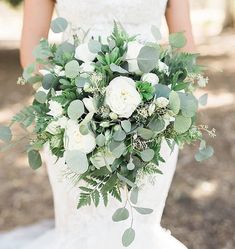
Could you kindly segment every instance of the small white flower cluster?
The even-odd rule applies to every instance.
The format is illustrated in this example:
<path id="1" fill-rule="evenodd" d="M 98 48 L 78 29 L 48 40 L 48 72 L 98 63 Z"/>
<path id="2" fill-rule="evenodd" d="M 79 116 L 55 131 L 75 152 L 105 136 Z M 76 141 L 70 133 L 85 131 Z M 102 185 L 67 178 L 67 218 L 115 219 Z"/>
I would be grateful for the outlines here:
<path id="1" fill-rule="evenodd" d="M 198 86 L 202 88 L 206 87 L 209 81 L 209 78 L 208 77 L 204 77 L 204 76 L 200 74 L 198 75 L 197 76 L 197 84 L 200 85 Z"/>

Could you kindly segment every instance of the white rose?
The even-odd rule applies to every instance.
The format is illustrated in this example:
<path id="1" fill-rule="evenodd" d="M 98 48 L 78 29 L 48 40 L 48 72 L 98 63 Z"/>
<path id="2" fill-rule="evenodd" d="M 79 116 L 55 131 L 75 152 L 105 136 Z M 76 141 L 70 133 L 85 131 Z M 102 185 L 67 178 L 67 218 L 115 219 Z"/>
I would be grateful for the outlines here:
<path id="1" fill-rule="evenodd" d="M 159 60 L 158 63 L 158 68 L 159 72 L 163 72 L 165 74 L 169 76 L 169 68 L 166 64 Z"/>
<path id="2" fill-rule="evenodd" d="M 65 149 L 68 150 L 78 150 L 82 152 L 87 154 L 91 152 L 95 149 L 96 145 L 95 137 L 93 133 L 91 132 L 90 132 L 86 135 L 82 135 L 79 129 L 79 124 L 77 124 L 77 122 L 73 120 L 69 120 L 67 123 L 66 129 L 65 130 L 64 139 Z"/>
<path id="3" fill-rule="evenodd" d="M 62 66 L 57 65 L 56 64 L 54 68 L 54 72 L 57 76 L 61 76 L 61 77 L 65 76 L 65 71 L 64 71 Z"/>
<path id="4" fill-rule="evenodd" d="M 169 105 L 169 100 L 167 98 L 163 97 L 160 97 L 156 99 L 155 102 L 158 107 L 162 108 L 167 107 L 168 103 Z"/>
<path id="5" fill-rule="evenodd" d="M 47 103 L 49 103 L 49 110 L 50 110 L 47 114 L 56 118 L 57 117 L 61 116 L 63 113 L 63 109 L 61 104 L 56 101 L 52 100 L 51 100 Z"/>
<path id="6" fill-rule="evenodd" d="M 75 54 L 75 58 L 84 62 L 91 62 L 95 59 L 97 54 L 93 53 L 89 50 L 88 43 L 83 43 L 79 45 L 76 49 Z"/>
<path id="7" fill-rule="evenodd" d="M 158 84 L 159 80 L 158 76 L 156 74 L 152 73 L 146 73 L 144 74 L 143 74 L 141 78 L 143 82 L 144 81 L 150 83 L 153 85 L 154 85 Z"/>
<path id="8" fill-rule="evenodd" d="M 137 59 L 138 56 L 140 51 L 143 46 L 143 45 L 136 41 L 132 41 L 127 44 L 127 48 L 126 59 L 128 63 L 129 72 L 140 74 L 141 74 L 141 72 L 138 66 Z"/>
<path id="9" fill-rule="evenodd" d="M 137 107 L 141 102 L 141 97 L 137 90 L 136 89 L 135 85 L 135 81 L 130 78 L 122 76 L 119 76 L 112 80 L 109 84 L 106 89 L 106 103 L 112 111 L 113 112 L 120 116 L 120 117 L 129 118 L 136 109 Z"/>
<path id="10" fill-rule="evenodd" d="M 86 108 L 89 112 L 91 112 L 95 113 L 97 111 L 94 101 L 95 100 L 91 97 L 87 98 L 83 98 L 83 100 L 82 100 Z"/>
<path id="11" fill-rule="evenodd" d="M 83 63 L 82 63 L 80 67 L 83 72 L 91 73 L 94 72 L 95 68 L 94 64 L 89 62 L 85 62 Z"/>
<path id="12" fill-rule="evenodd" d="M 67 121 L 68 121 L 67 117 L 63 116 L 61 117 L 57 120 L 53 121 L 49 123 L 46 129 L 46 131 L 54 135 L 60 132 L 60 129 L 65 129 L 66 125 L 67 125 Z"/>

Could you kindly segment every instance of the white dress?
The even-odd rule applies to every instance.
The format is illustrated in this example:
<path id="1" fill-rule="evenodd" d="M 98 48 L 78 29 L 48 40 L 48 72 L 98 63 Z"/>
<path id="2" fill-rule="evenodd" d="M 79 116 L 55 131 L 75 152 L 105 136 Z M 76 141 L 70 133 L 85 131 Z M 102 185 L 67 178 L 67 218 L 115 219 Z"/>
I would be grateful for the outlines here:
<path id="1" fill-rule="evenodd" d="M 101 249 L 123 249 L 121 242 L 122 233 L 131 225 L 129 220 L 118 223 L 114 223 L 111 218 L 115 210 L 121 207 L 121 203 L 111 197 L 107 208 L 101 205 L 97 208 L 93 206 L 76 209 L 79 193 L 79 188 L 73 186 L 68 179 L 64 179 L 63 175 L 65 166 L 63 157 L 55 164 L 56 158 L 51 155 L 47 149 L 44 154 L 53 191 L 54 196 L 55 214 L 55 228 L 50 229 L 44 224 L 22 230 L 22 229 L 4 235 L 0 235 L 0 249 Z M 93 36 L 109 34 L 114 19 L 119 20 L 130 34 L 140 33 L 142 38 L 148 40 L 152 40 L 150 29 L 152 25 L 160 26 L 161 21 L 165 11 L 167 0 L 83 0 L 57 0 L 57 9 L 58 15 L 64 17 L 76 26 L 82 27 L 85 31 L 90 28 Z M 156 175 L 152 184 L 153 179 L 147 178 L 143 180 L 139 198 L 138 206 L 146 207 L 154 209 L 153 213 L 149 215 L 141 215 L 134 212 L 134 222 L 133 226 L 136 232 L 136 240 L 127 248 L 134 249 L 187 249 L 184 245 L 172 236 L 168 230 L 162 228 L 160 223 L 170 185 L 174 174 L 178 155 L 178 147 L 171 154 L 169 148 L 166 143 L 163 143 L 162 150 L 162 154 L 167 162 L 159 166 L 164 175 Z"/>

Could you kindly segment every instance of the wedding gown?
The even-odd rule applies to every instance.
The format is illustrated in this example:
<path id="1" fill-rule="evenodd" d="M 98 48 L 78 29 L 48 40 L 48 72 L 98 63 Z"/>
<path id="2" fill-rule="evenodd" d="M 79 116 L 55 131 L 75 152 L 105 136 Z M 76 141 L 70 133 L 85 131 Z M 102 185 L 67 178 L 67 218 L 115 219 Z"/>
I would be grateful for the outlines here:
<path id="1" fill-rule="evenodd" d="M 129 220 L 118 223 L 112 222 L 112 215 L 116 209 L 122 207 L 121 203 L 111 197 L 107 208 L 101 205 L 97 208 L 93 206 L 76 209 L 79 193 L 79 188 L 73 186 L 69 180 L 63 177 L 65 164 L 63 158 L 56 162 L 56 159 L 47 148 L 44 154 L 53 191 L 54 196 L 55 214 L 55 228 L 50 229 L 44 223 L 35 227 L 20 229 L 4 235 L 0 235 L 0 249 L 101 249 L 122 249 L 121 239 L 122 233 L 131 225 Z M 85 30 L 91 28 L 90 34 L 94 36 L 102 34 L 105 35 L 109 33 L 114 19 L 119 20 L 130 34 L 140 34 L 142 39 L 153 40 L 150 30 L 152 25 L 160 26 L 161 21 L 165 11 L 167 0 L 95 0 L 57 0 L 57 12 L 59 16 L 63 16 L 75 26 L 81 27 Z M 139 196 L 138 206 L 151 208 L 155 211 L 149 215 L 141 215 L 134 212 L 134 222 L 133 226 L 136 232 L 136 237 L 133 243 L 128 247 L 131 249 L 186 249 L 185 246 L 171 235 L 169 230 L 163 229 L 160 224 L 167 196 L 177 162 L 178 148 L 175 148 L 172 154 L 165 141 L 163 142 L 161 152 L 166 161 L 159 166 L 164 175 L 155 175 L 154 180 L 147 177 L 143 180 L 141 190 Z"/>

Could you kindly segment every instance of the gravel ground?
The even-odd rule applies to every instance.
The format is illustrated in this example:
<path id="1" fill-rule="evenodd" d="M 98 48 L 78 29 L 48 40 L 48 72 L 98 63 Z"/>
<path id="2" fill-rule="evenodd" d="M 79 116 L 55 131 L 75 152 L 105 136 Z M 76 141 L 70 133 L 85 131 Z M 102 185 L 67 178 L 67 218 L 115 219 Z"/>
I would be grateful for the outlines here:
<path id="1" fill-rule="evenodd" d="M 235 173 L 234 169 L 235 153 L 235 75 L 235 50 L 234 43 L 235 35 L 230 33 L 208 40 L 206 44 L 202 44 L 199 49 L 202 54 L 201 63 L 210 66 L 209 76 L 211 84 L 206 89 L 211 95 L 208 109 L 202 111 L 200 115 L 201 122 L 217 129 L 217 138 L 209 141 L 214 145 L 216 153 L 213 158 L 201 164 L 196 163 L 193 157 L 194 147 L 186 147 L 180 155 L 178 166 L 168 199 L 163 219 L 163 225 L 171 230 L 173 235 L 177 237 L 191 249 L 235 249 L 234 229 L 235 225 Z M 53 208 L 52 195 L 45 169 L 45 167 L 36 172 L 31 171 L 27 165 L 27 160 L 22 153 L 22 143 L 6 154 L 0 154 L 0 180 L 1 184 L 0 193 L 0 231 L 9 230 L 17 226 L 22 226 L 53 217 Z M 29 100 L 31 92 L 30 88 L 20 87 L 15 85 L 16 80 L 21 71 L 18 62 L 18 50 L 0 49 L 0 123 L 4 123 Z"/>

